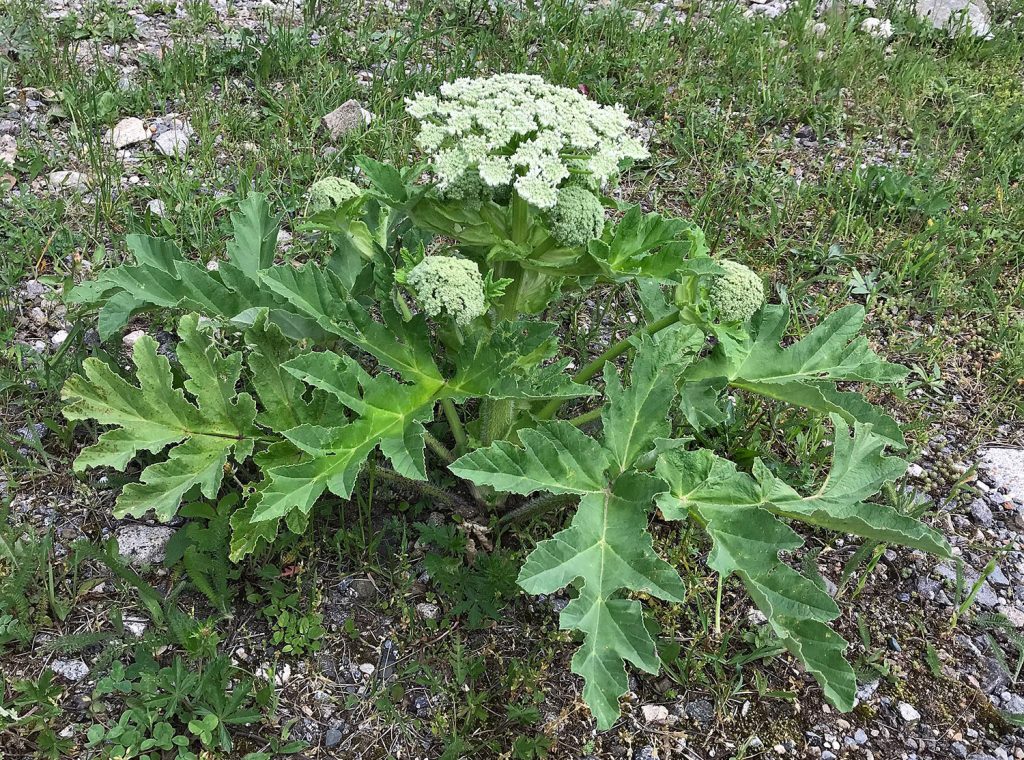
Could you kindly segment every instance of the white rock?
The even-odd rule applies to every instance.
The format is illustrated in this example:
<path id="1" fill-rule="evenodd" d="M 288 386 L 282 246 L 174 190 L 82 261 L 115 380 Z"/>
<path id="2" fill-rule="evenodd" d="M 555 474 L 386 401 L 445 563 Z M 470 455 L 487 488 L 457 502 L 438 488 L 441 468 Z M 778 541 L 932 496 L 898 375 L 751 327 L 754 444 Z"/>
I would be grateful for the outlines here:
<path id="1" fill-rule="evenodd" d="M 171 120 L 170 125 L 172 129 L 183 132 L 190 137 L 194 135 L 195 131 L 189 121 L 185 119 L 175 117 Z"/>
<path id="2" fill-rule="evenodd" d="M 1009 498 L 1018 503 L 1024 504 L 1024 449 L 1004 447 L 990 447 L 980 451 L 981 467 L 987 472 L 987 481 L 998 489 L 1005 489 Z"/>
<path id="3" fill-rule="evenodd" d="M 112 129 L 107 131 L 107 140 L 117 149 L 144 142 L 150 138 L 150 134 L 142 120 L 135 117 L 128 117 L 119 121 Z"/>
<path id="4" fill-rule="evenodd" d="M 0 168 L 4 167 L 13 168 L 17 155 L 17 145 L 16 138 L 12 135 L 4 134 L 0 136 Z"/>
<path id="5" fill-rule="evenodd" d="M 122 343 L 128 348 L 132 348 L 139 339 L 145 335 L 145 331 L 141 330 L 135 330 L 123 336 Z"/>
<path id="6" fill-rule="evenodd" d="M 860 26 L 860 30 L 878 39 L 886 40 L 892 37 L 893 33 L 892 22 L 888 19 L 881 19 L 874 17 L 870 17 L 863 20 Z"/>
<path id="7" fill-rule="evenodd" d="M 966 29 L 975 36 L 988 37 L 991 32 L 990 12 L 984 0 L 916 0 L 916 12 L 919 17 L 928 21 L 936 28 L 943 29 L 948 28 L 953 35 Z"/>
<path id="8" fill-rule="evenodd" d="M 137 618 L 124 619 L 124 628 L 136 638 L 141 638 L 147 629 L 148 625 L 147 621 Z"/>
<path id="9" fill-rule="evenodd" d="M 50 663 L 51 670 L 57 675 L 69 682 L 77 682 L 82 680 L 89 674 L 89 668 L 83 660 L 79 659 L 59 659 Z"/>
<path id="10" fill-rule="evenodd" d="M 648 704 L 641 707 L 642 712 L 645 722 L 650 723 L 663 723 L 669 718 L 669 711 L 664 705 Z"/>
<path id="11" fill-rule="evenodd" d="M 287 663 L 286 663 L 275 673 L 275 682 L 277 686 L 283 686 L 289 682 L 292 674 L 291 666 Z"/>
<path id="12" fill-rule="evenodd" d="M 53 346 L 60 346 L 68 337 L 68 331 L 61 329 L 52 336 L 50 340 Z"/>
<path id="13" fill-rule="evenodd" d="M 158 151 L 163 155 L 170 157 L 182 158 L 186 155 L 189 143 L 189 134 L 183 130 L 175 129 L 171 129 L 160 134 L 154 137 L 154 143 Z"/>
<path id="14" fill-rule="evenodd" d="M 369 125 L 372 119 L 372 114 L 361 106 L 357 100 L 352 99 L 344 103 L 333 111 L 325 115 L 322 121 L 332 140 L 337 141 L 349 134 L 359 131 Z"/>
<path id="15" fill-rule="evenodd" d="M 42 326 L 46 324 L 48 320 L 47 316 L 43 310 L 37 306 L 30 309 L 29 314 L 30 319 L 37 325 Z"/>
<path id="16" fill-rule="evenodd" d="M 998 612 L 1005 616 L 1012 625 L 1017 628 L 1024 628 L 1024 610 L 1016 606 L 1002 605 L 998 608 Z"/>
<path id="17" fill-rule="evenodd" d="M 827 33 L 827 25 L 823 22 L 817 22 L 812 26 L 811 31 L 816 37 L 824 37 Z"/>
<path id="18" fill-rule="evenodd" d="M 172 528 L 165 526 L 126 525 L 117 530 L 115 535 L 119 553 L 127 560 L 130 565 L 139 566 L 161 562 L 165 556 L 167 543 L 176 531 Z"/>
<path id="19" fill-rule="evenodd" d="M 166 212 L 165 203 L 160 199 L 151 199 L 147 204 L 147 208 L 153 215 L 163 217 Z"/>
<path id="20" fill-rule="evenodd" d="M 81 172 L 65 170 L 51 172 L 48 177 L 48 184 L 50 189 L 54 191 L 61 190 L 69 190 L 73 192 L 83 192 L 88 188 L 89 180 L 88 176 Z"/>
<path id="21" fill-rule="evenodd" d="M 416 605 L 416 611 L 419 616 L 427 620 L 436 620 L 440 615 L 440 609 L 438 605 L 430 603 L 423 602 Z"/>
<path id="22" fill-rule="evenodd" d="M 375 671 L 375 666 L 370 663 L 364 663 L 359 665 L 359 671 L 363 674 L 368 676 L 373 674 Z"/>
<path id="23" fill-rule="evenodd" d="M 898 706 L 898 710 L 901 717 L 906 723 L 913 723 L 921 719 L 921 715 L 914 706 L 906 702 L 900 702 Z"/>
<path id="24" fill-rule="evenodd" d="M 206 269 L 211 272 L 219 270 L 219 260 L 213 259 L 206 263 Z"/>

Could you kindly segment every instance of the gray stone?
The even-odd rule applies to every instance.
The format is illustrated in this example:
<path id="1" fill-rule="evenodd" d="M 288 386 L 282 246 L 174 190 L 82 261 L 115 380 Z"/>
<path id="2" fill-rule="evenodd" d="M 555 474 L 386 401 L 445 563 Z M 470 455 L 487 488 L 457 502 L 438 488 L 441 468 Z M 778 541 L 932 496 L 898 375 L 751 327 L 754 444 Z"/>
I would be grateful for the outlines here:
<path id="1" fill-rule="evenodd" d="M 436 620 L 440 615 L 441 611 L 439 605 L 423 602 L 416 605 L 416 613 L 422 618 L 426 620 Z"/>
<path id="2" fill-rule="evenodd" d="M 990 584 L 1001 587 L 1008 587 L 1011 583 L 1000 567 L 997 565 L 987 579 Z"/>
<path id="3" fill-rule="evenodd" d="M 1004 447 L 990 447 L 980 451 L 981 467 L 988 472 L 988 479 L 997 489 L 1005 489 L 1010 499 L 1024 505 L 1024 449 Z"/>
<path id="4" fill-rule="evenodd" d="M 67 170 L 51 172 L 48 176 L 48 182 L 49 188 L 53 191 L 62 190 L 66 190 L 74 192 L 83 192 L 88 189 L 89 179 L 85 173 Z"/>
<path id="5" fill-rule="evenodd" d="M 715 712 L 713 704 L 709 700 L 703 699 L 699 699 L 686 703 L 683 709 L 683 713 L 694 722 L 700 725 L 709 725 L 715 720 Z"/>
<path id="6" fill-rule="evenodd" d="M 167 211 L 164 202 L 160 199 L 151 199 L 147 204 L 147 208 L 150 212 L 152 214 L 159 217 L 163 217 Z"/>
<path id="7" fill-rule="evenodd" d="M 133 567 L 161 562 L 165 556 L 167 543 L 176 531 L 172 527 L 162 526 L 151 526 L 134 524 L 124 526 L 117 530 L 115 537 L 118 545 L 118 551 Z"/>
<path id="8" fill-rule="evenodd" d="M 17 155 L 17 142 L 15 136 L 5 134 L 0 136 L 0 168 L 13 168 Z"/>
<path id="9" fill-rule="evenodd" d="M 53 672 L 65 680 L 71 682 L 78 682 L 84 679 L 89 673 L 89 667 L 82 659 L 58 659 L 50 663 L 50 667 Z"/>
<path id="10" fill-rule="evenodd" d="M 367 578 L 356 578 L 351 581 L 349 587 L 354 595 L 359 598 L 366 600 L 372 599 L 376 597 L 378 593 L 377 589 L 373 581 Z"/>
<path id="11" fill-rule="evenodd" d="M 991 510 L 984 500 L 977 499 L 970 505 L 970 513 L 975 522 L 983 527 L 990 527 L 993 523 L 993 515 Z"/>
<path id="12" fill-rule="evenodd" d="M 982 37 L 988 36 L 991 30 L 990 13 L 984 0 L 916 0 L 916 14 L 928 21 L 936 28 L 943 29 L 948 28 L 952 34 L 962 31 L 966 27 L 971 34 Z"/>
<path id="13" fill-rule="evenodd" d="M 1024 610 L 1017 606 L 1003 605 L 998 608 L 998 612 L 1006 617 L 1015 628 L 1024 628 Z"/>
<path id="14" fill-rule="evenodd" d="M 921 715 L 914 706 L 906 702 L 900 702 L 898 705 L 898 711 L 903 721 L 909 724 L 917 722 L 921 719 Z"/>
<path id="15" fill-rule="evenodd" d="M 1024 698 L 1017 694 L 1010 693 L 1004 696 L 1003 700 L 1002 709 L 1006 712 L 1017 715 L 1024 714 Z"/>
<path id="16" fill-rule="evenodd" d="M 990 609 L 994 609 L 999 605 L 1000 601 L 997 595 L 986 580 L 979 587 L 975 602 L 981 606 Z"/>
<path id="17" fill-rule="evenodd" d="M 337 746 L 341 741 L 343 737 L 342 733 L 336 729 L 329 729 L 324 735 L 324 747 L 331 748 Z"/>
<path id="18" fill-rule="evenodd" d="M 854 741 L 859 745 L 863 745 L 867 743 L 868 739 L 866 732 L 862 729 L 857 729 L 854 734 Z"/>
<path id="19" fill-rule="evenodd" d="M 157 135 L 154 139 L 154 143 L 157 149 L 161 154 L 169 157 L 182 158 L 186 155 L 189 143 L 189 135 L 185 130 L 177 129 L 172 129 Z"/>
<path id="20" fill-rule="evenodd" d="M 879 686 L 879 680 L 875 680 L 857 687 L 856 698 L 861 701 L 867 701 L 873 697 Z"/>
<path id="21" fill-rule="evenodd" d="M 322 122 L 332 140 L 336 142 L 350 134 L 361 130 L 369 124 L 372 117 L 370 113 L 363 108 L 359 101 L 352 99 L 343 104 L 323 117 Z"/>
<path id="22" fill-rule="evenodd" d="M 128 117 L 119 121 L 107 134 L 108 140 L 117 150 L 149 140 L 150 134 L 142 120 L 135 117 Z"/>

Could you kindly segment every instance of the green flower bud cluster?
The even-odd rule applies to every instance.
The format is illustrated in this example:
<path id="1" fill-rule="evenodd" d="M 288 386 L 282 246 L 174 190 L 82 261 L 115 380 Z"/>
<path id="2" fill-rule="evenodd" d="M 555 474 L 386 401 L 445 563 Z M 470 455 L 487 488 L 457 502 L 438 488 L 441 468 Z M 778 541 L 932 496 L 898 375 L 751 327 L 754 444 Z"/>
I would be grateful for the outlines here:
<path id="1" fill-rule="evenodd" d="M 563 247 L 584 247 L 590 240 L 601 237 L 605 224 L 604 209 L 599 199 L 585 188 L 578 185 L 570 185 L 559 189 L 556 205 L 546 214 L 546 225 L 552 237 Z"/>
<path id="2" fill-rule="evenodd" d="M 735 261 L 723 260 L 717 263 L 726 271 L 714 280 L 710 288 L 710 300 L 719 318 L 726 322 L 744 322 L 761 308 L 765 300 L 764 286 L 760 276 L 749 268 Z"/>
<path id="3" fill-rule="evenodd" d="M 344 178 L 329 176 L 313 183 L 309 189 L 308 213 L 314 214 L 336 207 L 349 200 L 361 194 L 362 190 L 352 182 Z"/>
<path id="4" fill-rule="evenodd" d="M 405 274 L 405 283 L 414 293 L 417 301 L 425 313 L 432 317 L 446 313 L 462 326 L 487 312 L 484 281 L 476 264 L 468 259 L 436 255 L 426 257 Z"/>

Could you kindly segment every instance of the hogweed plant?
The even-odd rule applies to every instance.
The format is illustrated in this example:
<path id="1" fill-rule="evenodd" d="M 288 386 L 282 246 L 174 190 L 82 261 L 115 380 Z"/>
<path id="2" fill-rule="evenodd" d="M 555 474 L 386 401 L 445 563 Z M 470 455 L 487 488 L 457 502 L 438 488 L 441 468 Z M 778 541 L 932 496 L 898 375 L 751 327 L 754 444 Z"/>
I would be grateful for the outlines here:
<path id="1" fill-rule="evenodd" d="M 865 312 L 851 304 L 822 319 L 806 337 L 782 347 L 790 315 L 786 305 L 766 304 L 760 277 L 739 263 L 711 259 L 701 231 L 691 223 L 615 202 L 604 194 L 629 162 L 647 155 L 622 109 L 604 107 L 533 76 L 506 75 L 452 83 L 408 102 L 428 163 L 399 170 L 362 157 L 359 161 L 367 187 L 336 179 L 313 186 L 306 229 L 330 241 L 330 254 L 301 264 L 276 258 L 277 222 L 261 195 L 251 195 L 231 218 L 235 234 L 215 271 L 195 265 L 169 241 L 131 234 L 126 241 L 135 259 L 75 288 L 70 298 L 99 306 L 100 334 L 110 337 L 141 311 L 158 308 L 180 313 L 174 364 L 149 336 L 133 345 L 134 382 L 95 357 L 63 389 L 66 417 L 112 426 L 76 460 L 76 468 L 127 468 L 134 459 L 153 460 L 116 500 L 116 515 L 175 517 L 182 500 L 240 486 L 246 498 L 230 517 L 232 561 L 263 550 L 283 531 L 305 532 L 316 506 L 351 498 L 362 468 L 442 500 L 452 493 L 430 483 L 432 470 L 444 466 L 464 483 L 457 495 L 491 510 L 499 526 L 548 511 L 572 516 L 568 527 L 537 545 L 520 570 L 519 585 L 531 595 L 576 590 L 559 622 L 583 636 L 571 666 L 585 681 L 584 696 L 601 729 L 613 724 L 628 684 L 625 663 L 655 674 L 660 662 L 638 595 L 682 603 L 686 590 L 675 568 L 655 553 L 648 525 L 651 518 L 697 524 L 710 537 L 709 567 L 722 577 L 736 575 L 777 634 L 840 710 L 852 709 L 856 685 L 844 640 L 829 627 L 838 606 L 820 586 L 779 557 L 802 547 L 791 521 L 946 555 L 949 546 L 937 532 L 870 497 L 903 474 L 908 463 L 885 451 L 905 447 L 899 424 L 848 384 L 898 384 L 908 372 L 879 358 L 859 334 Z M 705 441 L 726 419 L 728 394 L 755 394 L 828 417 L 834 432 L 833 461 L 819 488 L 797 491 L 758 458 L 748 469 L 693 443 L 695 432 Z M 634 334 L 612 344 L 574 373 L 559 340 L 559 311 L 606 285 L 630 286 L 644 309 Z"/>

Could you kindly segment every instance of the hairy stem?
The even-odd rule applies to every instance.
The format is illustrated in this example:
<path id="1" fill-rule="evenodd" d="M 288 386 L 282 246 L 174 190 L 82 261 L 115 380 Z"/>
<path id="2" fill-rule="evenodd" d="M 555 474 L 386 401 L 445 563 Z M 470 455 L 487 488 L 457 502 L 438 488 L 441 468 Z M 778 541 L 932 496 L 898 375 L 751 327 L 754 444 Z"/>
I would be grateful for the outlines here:
<path id="1" fill-rule="evenodd" d="M 454 454 L 442 443 L 438 439 L 428 432 L 424 430 L 424 440 L 427 446 L 440 458 L 447 464 L 454 462 L 456 458 Z"/>
<path id="2" fill-rule="evenodd" d="M 486 398 L 481 402 L 480 425 L 480 434 L 482 445 L 486 446 L 497 440 L 503 440 L 510 429 L 513 419 L 514 403 L 512 399 L 494 399 Z"/>
<path id="3" fill-rule="evenodd" d="M 608 361 L 613 360 L 626 351 L 632 346 L 631 340 L 637 335 L 643 334 L 652 335 L 670 326 L 679 320 L 679 311 L 675 310 L 643 328 L 632 335 L 612 345 L 596 358 L 581 369 L 572 379 L 577 383 L 583 383 L 590 379 L 600 371 Z M 563 399 L 551 399 L 540 411 L 537 416 L 538 419 L 552 419 L 564 403 Z"/>
<path id="4" fill-rule="evenodd" d="M 415 480 L 404 476 L 388 468 L 376 467 L 374 473 L 376 477 L 404 488 L 414 490 L 434 500 L 462 510 L 473 508 L 464 499 L 428 481 Z"/>
<path id="5" fill-rule="evenodd" d="M 575 502 L 577 496 L 573 494 L 545 494 L 532 499 L 499 517 L 499 525 L 506 525 L 545 513 Z"/>

